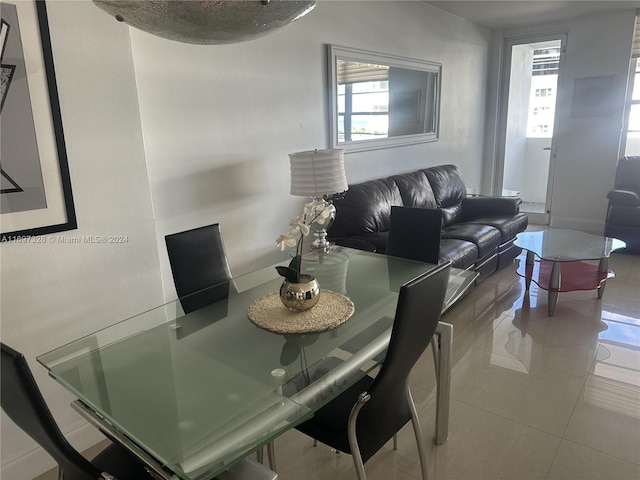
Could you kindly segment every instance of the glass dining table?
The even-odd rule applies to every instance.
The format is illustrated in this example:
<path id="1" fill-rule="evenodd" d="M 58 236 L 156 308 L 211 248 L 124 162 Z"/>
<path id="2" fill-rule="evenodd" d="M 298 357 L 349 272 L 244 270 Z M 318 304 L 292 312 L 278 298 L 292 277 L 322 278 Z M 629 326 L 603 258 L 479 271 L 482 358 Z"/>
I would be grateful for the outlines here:
<path id="1" fill-rule="evenodd" d="M 77 397 L 71 406 L 113 440 L 122 444 L 144 461 L 157 477 L 170 479 L 203 480 L 211 479 L 313 415 L 316 410 L 379 365 L 388 344 L 400 286 L 435 266 L 429 264 L 344 248 L 336 248 L 331 254 L 311 257 L 303 261 L 303 269 L 317 278 L 322 288 L 348 297 L 354 304 L 353 316 L 339 326 L 326 331 L 280 334 L 260 328 L 249 320 L 246 310 L 255 300 L 278 290 L 282 280 L 272 266 L 234 278 L 229 282 L 215 287 L 219 300 L 186 314 L 177 300 L 139 314 L 44 354 L 37 359 L 55 380 Z M 438 326 L 434 341 L 438 386 L 436 406 L 436 443 L 441 444 L 447 440 L 452 326 L 442 321 Z M 444 312 L 472 288 L 477 274 L 451 268 Z"/>

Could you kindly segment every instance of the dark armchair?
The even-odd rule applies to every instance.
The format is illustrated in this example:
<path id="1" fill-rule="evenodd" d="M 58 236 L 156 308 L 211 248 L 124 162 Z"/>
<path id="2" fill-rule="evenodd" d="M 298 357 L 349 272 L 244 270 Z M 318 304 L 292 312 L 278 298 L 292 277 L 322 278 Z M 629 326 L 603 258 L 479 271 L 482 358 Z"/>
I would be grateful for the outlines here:
<path id="1" fill-rule="evenodd" d="M 626 251 L 631 252 L 640 252 L 640 156 L 627 156 L 621 158 L 618 162 L 616 170 L 614 188 L 608 194 L 608 206 L 604 232 L 605 236 L 617 238 L 626 242 L 627 246 Z"/>

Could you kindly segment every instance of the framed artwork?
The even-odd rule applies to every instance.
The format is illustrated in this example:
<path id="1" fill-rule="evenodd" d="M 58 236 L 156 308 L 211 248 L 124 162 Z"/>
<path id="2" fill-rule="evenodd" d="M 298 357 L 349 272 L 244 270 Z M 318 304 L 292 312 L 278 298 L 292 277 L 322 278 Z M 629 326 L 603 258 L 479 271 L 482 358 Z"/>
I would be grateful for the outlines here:
<path id="1" fill-rule="evenodd" d="M 15 240 L 19 238 L 53 233 L 77 228 L 71 185 L 50 40 L 45 1 L 3 0 L 1 4 L 1 34 L 0 39 L 2 76 L 1 81 L 0 134 L 0 225 L 1 241 Z"/>

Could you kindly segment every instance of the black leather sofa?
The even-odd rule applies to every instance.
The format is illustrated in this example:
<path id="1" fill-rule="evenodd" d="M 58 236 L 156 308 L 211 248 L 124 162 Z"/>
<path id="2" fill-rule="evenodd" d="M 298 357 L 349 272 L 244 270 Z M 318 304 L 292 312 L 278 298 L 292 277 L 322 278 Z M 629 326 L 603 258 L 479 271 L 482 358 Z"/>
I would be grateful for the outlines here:
<path id="1" fill-rule="evenodd" d="M 474 270 L 480 273 L 480 279 L 513 262 L 521 251 L 513 245 L 517 233 L 524 231 L 528 224 L 528 216 L 519 212 L 520 198 L 512 197 L 468 197 L 462 175 L 456 165 L 441 165 L 417 171 L 351 185 L 342 198 L 335 198 L 336 218 L 328 230 L 328 239 L 339 245 L 344 245 L 386 254 L 392 207 L 408 207 L 440 210 L 442 214 L 432 226 L 433 235 L 439 237 L 439 250 L 436 254 L 440 261 L 450 260 L 453 267 Z"/>
<path id="2" fill-rule="evenodd" d="M 621 158 L 618 162 L 616 169 L 614 188 L 607 193 L 608 205 L 604 235 L 610 237 L 617 238 L 626 242 L 627 246 L 625 250 L 630 253 L 640 252 L 640 156 L 628 156 Z"/>

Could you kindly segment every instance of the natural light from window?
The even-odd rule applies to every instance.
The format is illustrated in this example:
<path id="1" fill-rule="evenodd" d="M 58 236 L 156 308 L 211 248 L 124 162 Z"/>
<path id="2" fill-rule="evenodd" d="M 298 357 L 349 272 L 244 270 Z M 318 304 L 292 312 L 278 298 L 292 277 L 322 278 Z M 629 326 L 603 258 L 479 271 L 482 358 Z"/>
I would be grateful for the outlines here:
<path id="1" fill-rule="evenodd" d="M 553 133 L 558 77 L 558 73 L 560 54 L 560 46 L 535 50 L 533 56 L 533 65 L 527 127 L 527 138 L 551 138 Z"/>
<path id="2" fill-rule="evenodd" d="M 338 85 L 338 131 L 339 141 L 345 141 L 363 140 L 377 138 L 387 138 L 389 129 L 389 80 L 382 81 L 372 81 Z M 348 110 L 351 114 L 346 116 L 351 124 L 350 132 L 345 136 L 345 114 Z M 351 103 L 347 109 L 347 102 Z"/>
<path id="3" fill-rule="evenodd" d="M 628 104 L 629 112 L 628 116 L 627 137 L 625 152 L 626 156 L 636 155 L 640 155 L 640 57 L 632 59 L 632 66 L 635 65 L 635 70 L 630 78 L 633 83 L 633 87 L 630 100 L 628 100 Z"/>

